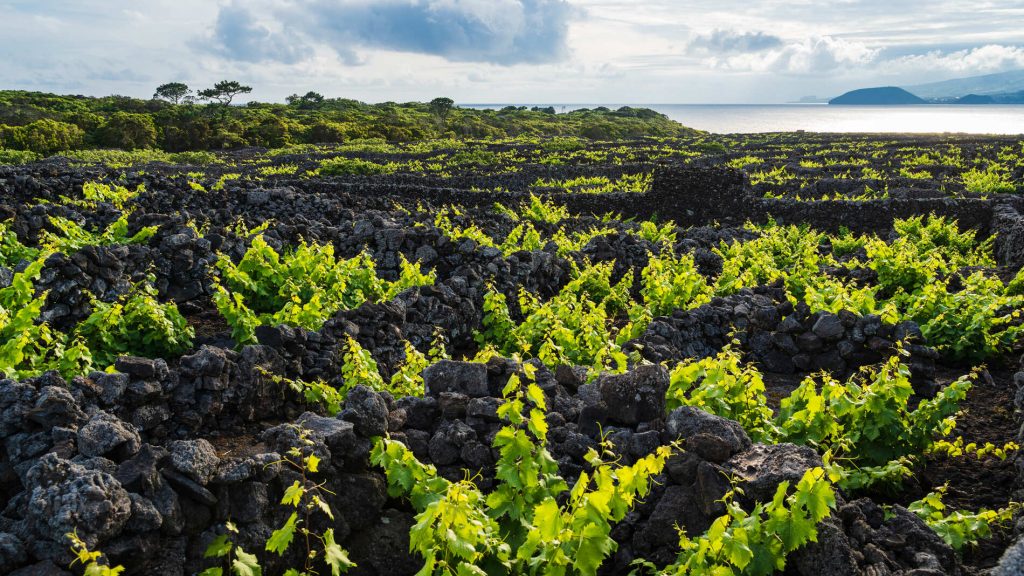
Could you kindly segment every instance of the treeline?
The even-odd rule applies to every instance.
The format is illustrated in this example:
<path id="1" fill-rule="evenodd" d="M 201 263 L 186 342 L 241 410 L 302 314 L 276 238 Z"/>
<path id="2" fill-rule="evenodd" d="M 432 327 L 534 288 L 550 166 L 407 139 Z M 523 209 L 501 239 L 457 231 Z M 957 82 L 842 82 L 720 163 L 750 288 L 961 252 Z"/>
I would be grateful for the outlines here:
<path id="1" fill-rule="evenodd" d="M 252 89 L 234 82 L 223 82 L 194 94 L 183 83 L 164 84 L 150 100 L 118 96 L 100 97 L 70 96 L 20 91 L 0 91 L 0 149 L 23 150 L 44 154 L 85 148 L 160 149 L 169 152 L 215 150 L 253 146 L 274 148 L 303 143 L 339 143 L 355 139 L 382 138 L 395 143 L 445 137 L 466 138 L 500 138 L 520 136 L 575 136 L 603 140 L 650 136 L 675 136 L 694 132 L 650 109 L 624 107 L 614 111 L 606 108 L 582 109 L 557 115 L 552 108 L 507 107 L 499 110 L 476 110 L 456 107 L 450 99 L 440 98 L 427 102 L 366 104 L 352 99 L 326 98 L 314 92 L 289 97 L 286 104 L 251 102 L 243 106 L 231 105 L 231 99 Z"/>

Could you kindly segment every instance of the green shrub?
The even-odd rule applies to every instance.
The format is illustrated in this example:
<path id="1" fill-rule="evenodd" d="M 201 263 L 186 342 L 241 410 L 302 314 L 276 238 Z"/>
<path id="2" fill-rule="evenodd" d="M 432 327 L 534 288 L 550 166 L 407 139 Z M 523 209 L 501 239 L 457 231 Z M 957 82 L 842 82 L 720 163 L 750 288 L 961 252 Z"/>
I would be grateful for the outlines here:
<path id="1" fill-rule="evenodd" d="M 124 112 L 117 112 L 110 116 L 99 131 L 99 143 L 105 146 L 127 150 L 155 148 L 157 138 L 157 131 L 155 123 L 150 115 Z"/>
<path id="2" fill-rule="evenodd" d="M 127 355 L 169 359 L 190 350 L 194 332 L 173 302 L 164 304 L 157 301 L 157 290 L 151 286 L 151 279 L 134 285 L 130 292 L 111 304 L 93 300 L 93 312 L 77 326 L 74 333 L 86 343 L 98 365 L 109 366 L 121 355 Z"/>
<path id="3" fill-rule="evenodd" d="M 82 145 L 85 134 L 77 125 L 46 119 L 36 121 L 24 126 L 0 126 L 0 147 L 11 149 L 29 151 L 47 155 L 63 150 L 75 149 Z"/>
<path id="4" fill-rule="evenodd" d="M 43 157 L 38 153 L 26 150 L 16 150 L 0 149 L 0 165 L 16 165 L 25 164 L 39 160 Z"/>

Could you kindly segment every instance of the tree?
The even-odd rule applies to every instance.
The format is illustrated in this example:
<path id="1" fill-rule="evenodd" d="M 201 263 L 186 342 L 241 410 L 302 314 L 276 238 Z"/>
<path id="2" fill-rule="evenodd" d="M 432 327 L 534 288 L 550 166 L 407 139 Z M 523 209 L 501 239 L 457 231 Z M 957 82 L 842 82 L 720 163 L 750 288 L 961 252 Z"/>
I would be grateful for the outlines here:
<path id="1" fill-rule="evenodd" d="M 181 103 L 184 99 L 188 98 L 191 91 L 186 84 L 178 82 L 173 82 L 158 86 L 154 94 L 154 99 L 162 99 L 177 104 Z"/>
<path id="2" fill-rule="evenodd" d="M 100 140 L 102 145 L 129 150 L 141 148 L 152 148 L 156 146 L 157 132 L 156 127 L 152 117 L 148 115 L 123 112 L 117 112 L 110 117 L 100 130 Z"/>
<path id="3" fill-rule="evenodd" d="M 205 89 L 198 92 L 198 96 L 205 100 L 215 101 L 220 104 L 226 106 L 230 105 L 234 97 L 240 94 L 252 92 L 252 87 L 243 85 L 236 81 L 223 80 L 215 84 L 213 88 Z"/>
<path id="4" fill-rule="evenodd" d="M 295 106 L 301 109 L 317 109 L 324 100 L 324 96 L 316 92 L 311 91 L 302 96 L 294 94 L 286 98 L 286 102 L 290 105 Z"/>
<path id="5" fill-rule="evenodd" d="M 444 127 L 448 116 L 454 106 L 454 102 L 452 99 L 445 97 L 439 97 L 432 100 L 429 105 L 430 110 L 434 115 L 442 127 Z"/>

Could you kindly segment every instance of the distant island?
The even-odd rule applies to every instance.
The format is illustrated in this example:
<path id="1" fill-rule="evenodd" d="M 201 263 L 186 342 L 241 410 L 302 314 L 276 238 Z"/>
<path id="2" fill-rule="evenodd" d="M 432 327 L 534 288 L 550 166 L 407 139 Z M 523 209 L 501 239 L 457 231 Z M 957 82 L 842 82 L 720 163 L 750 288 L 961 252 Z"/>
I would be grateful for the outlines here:
<path id="1" fill-rule="evenodd" d="M 829 101 L 829 105 L 898 105 L 927 104 L 925 100 L 901 88 L 889 86 L 889 87 L 865 88 L 851 91 Z"/>
<path id="2" fill-rule="evenodd" d="M 1002 73 L 949 80 L 904 88 L 892 86 L 865 88 L 850 91 L 828 101 L 832 105 L 887 105 L 957 104 L 970 105 L 1013 104 L 1024 104 L 1024 71 L 1019 70 Z"/>

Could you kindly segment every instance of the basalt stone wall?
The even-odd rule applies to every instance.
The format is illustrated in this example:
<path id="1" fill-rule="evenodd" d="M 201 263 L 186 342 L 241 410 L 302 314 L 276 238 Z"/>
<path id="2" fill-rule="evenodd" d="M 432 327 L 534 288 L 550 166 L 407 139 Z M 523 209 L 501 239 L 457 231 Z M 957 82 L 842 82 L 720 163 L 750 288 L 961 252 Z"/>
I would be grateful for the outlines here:
<path id="1" fill-rule="evenodd" d="M 177 377 L 159 361 L 124 359 L 118 365 L 119 372 L 66 383 L 54 375 L 22 382 L 0 381 L 0 493 L 7 504 L 0 516 L 0 567 L 14 575 L 61 574 L 71 558 L 61 535 L 75 529 L 91 548 L 101 549 L 132 574 L 166 576 L 196 573 L 208 564 L 202 552 L 229 519 L 239 527 L 233 540 L 248 550 L 258 550 L 291 511 L 277 504 L 297 474 L 279 461 L 293 447 L 303 445 L 319 457 L 336 537 L 360 566 L 351 574 L 402 575 L 415 573 L 421 563 L 409 553 L 408 533 L 415 517 L 407 502 L 387 495 L 385 477 L 367 462 L 373 438 L 387 432 L 448 478 L 461 480 L 468 469 L 486 490 L 493 486 L 497 452 L 491 445 L 502 424 L 497 414 L 501 389 L 520 367 L 513 361 L 496 357 L 486 364 L 441 361 L 424 372 L 426 396 L 397 399 L 360 387 L 352 390 L 337 417 L 279 411 L 273 424 L 237 433 L 224 426 L 180 439 L 166 433 L 189 425 L 189 404 L 210 412 L 217 400 L 236 394 L 230 412 L 261 410 L 253 404 L 282 392 L 267 389 L 243 401 L 232 389 L 245 381 L 243 363 L 269 361 L 277 351 L 261 345 L 236 354 L 207 347 L 183 361 Z M 720 500 L 731 487 L 727 477 L 735 477 L 743 487 L 742 503 L 770 499 L 780 481 L 796 482 L 808 468 L 822 465 L 819 456 L 807 446 L 753 444 L 737 423 L 687 407 L 665 412 L 668 370 L 654 364 L 586 383 L 577 370 L 563 369 L 553 373 L 539 366 L 535 377 L 548 402 L 549 448 L 570 485 L 585 467 L 585 455 L 604 433 L 626 464 L 670 442 L 680 442 L 686 450 L 673 456 L 649 495 L 611 533 L 620 546 L 602 570 L 606 574 L 623 574 L 637 557 L 663 564 L 674 559 L 678 542 L 676 525 L 698 535 L 725 511 Z M 846 502 L 840 494 L 836 515 L 821 525 L 819 539 L 791 558 L 795 575 L 879 573 L 930 568 L 949 575 L 957 570 L 953 551 L 912 514 L 897 506 L 887 514 L 869 500 Z M 137 423 L 132 412 L 119 410 L 127 395 L 149 398 L 168 393 L 175 395 L 162 432 Z M 264 567 L 272 574 L 299 562 L 297 550 L 279 559 L 269 554 Z M 329 526 L 315 515 L 310 528 L 321 531 Z M 301 441 L 296 427 L 308 430 L 308 445 Z"/>
<path id="2" fill-rule="evenodd" d="M 1016 530 L 1018 537 L 1015 543 L 1008 548 L 1003 555 L 998 566 L 991 571 L 992 576 L 1015 576 L 1019 574 L 1024 574 L 1024 519 L 1018 519 Z M 1024 355 L 1020 360 L 1020 369 L 1013 377 L 1013 382 L 1016 392 L 1014 403 L 1015 412 L 1022 427 L 1018 435 L 1018 442 L 1024 442 Z M 1018 453 L 1013 456 L 1018 472 L 1018 489 L 1024 490 L 1024 458 Z"/>
<path id="3" fill-rule="evenodd" d="M 1002 265 L 1017 268 L 1024 266 L 1024 213 L 1024 208 L 1007 204 L 995 208 L 992 226 L 993 232 L 997 234 L 995 245 L 997 260 Z"/>
<path id="4" fill-rule="evenodd" d="M 926 396 L 932 396 L 937 388 L 934 380 L 935 364 L 938 354 L 935 349 L 921 344 L 924 340 L 919 327 L 909 320 L 895 325 L 883 322 L 878 315 L 860 315 L 846 311 L 835 314 L 824 312 L 812 313 L 803 302 L 795 306 L 789 302 L 781 288 L 761 287 L 745 290 L 725 298 L 715 298 L 709 303 L 692 310 L 678 310 L 670 316 L 655 318 L 641 337 L 628 343 L 625 349 L 637 351 L 650 362 L 672 361 L 681 358 L 703 358 L 715 355 L 734 338 L 739 342 L 741 350 L 765 371 L 780 374 L 807 373 L 825 369 L 838 378 L 847 376 L 861 367 L 877 363 L 893 355 L 897 342 L 905 341 L 915 390 Z"/>

